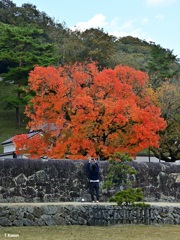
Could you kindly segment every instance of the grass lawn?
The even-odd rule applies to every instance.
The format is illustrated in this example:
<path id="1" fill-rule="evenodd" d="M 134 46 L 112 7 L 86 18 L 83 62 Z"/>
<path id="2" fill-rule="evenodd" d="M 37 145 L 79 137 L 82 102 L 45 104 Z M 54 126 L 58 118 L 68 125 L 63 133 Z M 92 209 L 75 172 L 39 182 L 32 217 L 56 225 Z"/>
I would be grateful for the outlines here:
<path id="1" fill-rule="evenodd" d="M 0 228 L 0 240 L 10 239 L 27 240 L 180 240 L 180 225 L 159 225 L 155 226 L 135 225 L 117 225 L 115 226 L 100 227 L 88 226 L 62 226 L 40 227 L 7 227 Z"/>

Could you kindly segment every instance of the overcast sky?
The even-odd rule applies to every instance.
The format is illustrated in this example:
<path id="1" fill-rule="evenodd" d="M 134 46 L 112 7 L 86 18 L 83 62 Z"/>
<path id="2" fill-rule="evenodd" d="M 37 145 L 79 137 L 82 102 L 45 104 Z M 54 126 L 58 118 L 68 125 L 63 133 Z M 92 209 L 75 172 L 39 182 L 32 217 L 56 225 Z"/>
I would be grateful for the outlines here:
<path id="1" fill-rule="evenodd" d="M 49 16 L 53 18 L 56 22 L 65 23 L 67 27 L 73 29 L 77 28 L 83 30 L 91 27 L 95 28 L 99 27 L 104 29 L 104 31 L 118 37 L 129 36 L 137 37 L 143 40 L 156 42 L 154 43 L 159 44 L 164 48 L 167 48 L 174 51 L 172 52 L 180 58 L 180 0 L 12 0 L 17 6 L 21 6 L 24 3 L 30 3 L 36 6 L 39 11 L 44 11 Z"/>

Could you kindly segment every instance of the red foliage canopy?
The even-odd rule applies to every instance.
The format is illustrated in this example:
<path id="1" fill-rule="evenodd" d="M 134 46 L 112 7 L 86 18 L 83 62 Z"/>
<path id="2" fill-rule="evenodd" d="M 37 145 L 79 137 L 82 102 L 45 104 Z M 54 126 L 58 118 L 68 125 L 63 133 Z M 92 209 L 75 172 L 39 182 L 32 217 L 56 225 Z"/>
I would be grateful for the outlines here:
<path id="1" fill-rule="evenodd" d="M 14 141 L 16 145 L 17 153 L 25 153 L 34 158 L 38 158 L 42 155 L 58 159 L 65 157 L 76 159 L 82 158 L 87 158 L 87 156 L 96 156 L 107 157 L 111 154 L 117 152 L 127 152 L 133 155 L 139 151 L 150 146 L 158 147 L 158 132 L 166 127 L 164 119 L 160 117 L 161 114 L 160 109 L 155 106 L 151 100 L 146 87 L 148 78 L 147 74 L 133 69 L 126 66 L 116 66 L 115 69 L 106 69 L 99 71 L 95 63 L 87 64 L 77 63 L 71 66 L 59 67 L 41 67 L 37 66 L 34 70 L 30 72 L 29 83 L 30 90 L 34 91 L 36 95 L 32 99 L 26 110 L 27 116 L 31 119 L 27 127 L 33 130 L 37 130 L 41 129 L 41 134 L 30 139 L 20 136 L 15 137 Z"/>

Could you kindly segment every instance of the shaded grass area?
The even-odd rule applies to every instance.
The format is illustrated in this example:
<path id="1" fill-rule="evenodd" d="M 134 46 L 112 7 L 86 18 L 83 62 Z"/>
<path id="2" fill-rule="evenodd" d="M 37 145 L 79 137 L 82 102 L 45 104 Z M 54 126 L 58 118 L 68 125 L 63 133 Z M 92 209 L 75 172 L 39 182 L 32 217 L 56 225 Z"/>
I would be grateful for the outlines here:
<path id="1" fill-rule="evenodd" d="M 14 89 L 15 91 L 15 86 L 10 84 L 6 84 L 2 82 L 0 82 L 0 144 L 4 141 L 13 136 L 17 134 L 27 132 L 26 128 L 26 124 L 25 117 L 23 113 L 24 112 L 24 108 L 20 108 L 22 124 L 21 126 L 17 126 L 16 124 L 16 120 L 15 109 L 5 110 L 4 111 L 4 106 L 2 98 L 5 96 L 10 96 L 15 95 Z M 4 152 L 3 151 L 3 148 L 1 144 L 0 146 L 0 153 Z"/>
<path id="2" fill-rule="evenodd" d="M 56 240 L 54 239 L 61 240 L 173 240 L 180 240 L 180 226 L 176 225 L 159 225 L 155 226 L 135 225 L 118 225 L 114 226 L 101 227 L 87 226 L 68 226 L 34 227 L 14 227 L 0 228 L 0 240 L 4 240 L 9 238 L 15 238 L 19 240 Z"/>

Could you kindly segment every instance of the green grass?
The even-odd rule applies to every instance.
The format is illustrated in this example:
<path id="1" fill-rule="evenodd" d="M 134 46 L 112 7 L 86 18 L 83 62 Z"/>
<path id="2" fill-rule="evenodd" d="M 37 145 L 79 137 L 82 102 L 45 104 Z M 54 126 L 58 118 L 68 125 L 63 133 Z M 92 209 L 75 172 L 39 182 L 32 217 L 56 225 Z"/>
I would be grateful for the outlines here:
<path id="1" fill-rule="evenodd" d="M 13 94 L 14 86 L 12 85 L 8 85 L 1 82 L 0 83 L 0 144 L 9 138 L 17 134 L 22 133 L 26 131 L 25 126 L 26 126 L 26 122 L 24 120 L 25 118 L 23 114 L 23 107 L 21 110 L 21 114 L 22 124 L 21 126 L 17 126 L 16 124 L 16 120 L 15 109 L 8 110 L 4 110 L 3 107 L 1 99 L 4 96 L 11 95 Z M 3 147 L 0 145 L 0 153 L 4 152 L 3 151 Z"/>
<path id="2" fill-rule="evenodd" d="M 135 225 L 117 225 L 115 226 L 100 227 L 88 226 L 63 226 L 41 227 L 8 227 L 0 228 L 0 240 L 14 239 L 23 240 L 84 240 L 180 240 L 180 226 L 176 225 L 159 225 L 155 226 Z M 14 235 L 15 237 L 11 237 Z"/>

